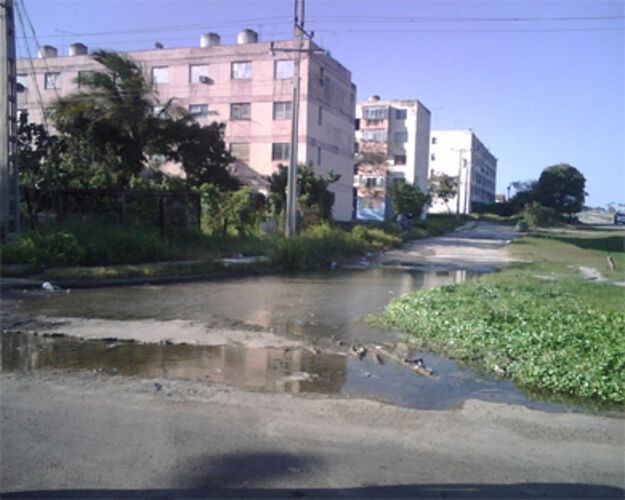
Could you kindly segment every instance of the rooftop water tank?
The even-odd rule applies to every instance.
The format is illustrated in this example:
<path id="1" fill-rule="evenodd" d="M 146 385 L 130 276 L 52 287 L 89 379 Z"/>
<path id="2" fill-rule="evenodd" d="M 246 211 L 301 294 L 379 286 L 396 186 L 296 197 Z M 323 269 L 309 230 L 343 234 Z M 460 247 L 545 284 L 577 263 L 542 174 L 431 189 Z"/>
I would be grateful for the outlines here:
<path id="1" fill-rule="evenodd" d="M 207 33 L 201 34 L 200 47 L 204 48 L 216 46 L 220 46 L 220 36 L 216 33 L 211 32 Z"/>
<path id="2" fill-rule="evenodd" d="M 88 50 L 87 46 L 81 43 L 72 43 L 69 48 L 69 55 L 72 56 L 82 55 L 86 55 L 88 54 Z"/>
<path id="3" fill-rule="evenodd" d="M 243 29 L 238 35 L 237 40 L 237 44 L 241 44 L 258 43 L 258 33 L 252 30 L 248 29 Z"/>
<path id="4" fill-rule="evenodd" d="M 45 45 L 40 47 L 39 48 L 38 53 L 38 57 L 41 58 L 48 58 L 57 57 L 58 53 L 58 52 L 57 48 L 49 45 Z"/>

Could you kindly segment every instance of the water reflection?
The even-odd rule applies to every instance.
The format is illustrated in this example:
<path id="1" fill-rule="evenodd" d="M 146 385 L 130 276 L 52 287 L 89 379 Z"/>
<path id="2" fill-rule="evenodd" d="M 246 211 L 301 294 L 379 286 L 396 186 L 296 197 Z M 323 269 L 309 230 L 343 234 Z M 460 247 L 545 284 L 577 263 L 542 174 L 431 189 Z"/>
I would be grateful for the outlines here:
<path id="1" fill-rule="evenodd" d="M 391 299 L 416 289 L 462 282 L 475 274 L 464 271 L 450 271 L 428 272 L 390 268 L 374 268 L 363 271 L 342 271 L 284 276 L 264 276 L 233 280 L 172 285 L 76 290 L 69 294 L 49 294 L 40 300 L 25 301 L 21 306 L 21 311 L 29 314 L 112 319 L 150 319 L 165 320 L 180 319 L 197 321 L 210 325 L 228 325 L 233 323 L 245 326 L 271 329 L 280 333 L 318 337 L 333 337 L 368 342 L 384 340 L 395 335 L 371 327 L 357 320 L 367 314 L 380 312 Z"/>
<path id="2" fill-rule="evenodd" d="M 150 378 L 167 378 L 219 382 L 242 387 L 262 389 L 270 391 L 295 393 L 304 392 L 339 393 L 347 378 L 347 357 L 337 354 L 325 353 L 316 355 L 306 350 L 267 348 L 245 348 L 231 345 L 215 346 L 166 345 L 90 342 L 66 338 L 47 338 L 24 334 L 12 334 L 2 333 L 2 352 L 0 370 L 5 371 L 28 371 L 52 369 L 96 370 L 128 376 L 138 376 Z"/>
<path id="3" fill-rule="evenodd" d="M 574 401 L 547 402 L 543 396 L 537 400 L 519 390 L 509 381 L 481 377 L 468 367 L 459 367 L 455 362 L 426 353 L 416 353 L 439 375 L 436 379 L 420 376 L 409 369 L 386 358 L 382 365 L 368 357 L 359 362 L 355 357 L 325 352 L 316 354 L 304 349 L 248 348 L 233 345 L 217 346 L 165 345 L 102 342 L 63 338 L 48 338 L 26 334 L 2 333 L 0 370 L 5 372 L 61 369 L 97 371 L 113 374 L 151 378 L 181 379 L 207 383 L 216 382 L 246 388 L 275 392 L 336 394 L 377 399 L 409 408 L 442 410 L 455 408 L 467 399 L 472 398 L 495 402 L 519 404 L 546 411 L 580 410 Z M 612 410 L 609 406 L 602 405 L 584 409 L 607 411 Z"/>

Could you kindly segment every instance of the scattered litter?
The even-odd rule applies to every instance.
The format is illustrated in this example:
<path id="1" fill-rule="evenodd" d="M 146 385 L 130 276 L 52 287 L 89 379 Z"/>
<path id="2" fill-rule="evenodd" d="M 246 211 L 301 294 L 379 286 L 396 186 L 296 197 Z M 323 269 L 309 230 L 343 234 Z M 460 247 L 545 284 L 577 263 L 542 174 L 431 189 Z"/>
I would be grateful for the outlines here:
<path id="1" fill-rule="evenodd" d="M 61 289 L 60 287 L 51 283 L 47 281 L 46 281 L 42 283 L 42 288 L 47 291 L 60 291 Z"/>
<path id="2" fill-rule="evenodd" d="M 359 361 L 361 360 L 365 357 L 367 353 L 367 349 L 363 346 L 358 344 L 359 345 L 353 345 L 350 347 L 350 351 Z"/>

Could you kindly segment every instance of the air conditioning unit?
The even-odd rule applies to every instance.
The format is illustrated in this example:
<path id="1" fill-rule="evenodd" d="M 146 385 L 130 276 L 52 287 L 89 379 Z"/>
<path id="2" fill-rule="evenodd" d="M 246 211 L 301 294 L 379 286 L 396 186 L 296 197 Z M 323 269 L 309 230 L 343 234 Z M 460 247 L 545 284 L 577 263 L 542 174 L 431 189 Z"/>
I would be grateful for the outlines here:
<path id="1" fill-rule="evenodd" d="M 212 81 L 209 77 L 205 75 L 201 75 L 200 77 L 199 75 L 199 82 L 205 84 L 211 84 L 212 82 Z"/>

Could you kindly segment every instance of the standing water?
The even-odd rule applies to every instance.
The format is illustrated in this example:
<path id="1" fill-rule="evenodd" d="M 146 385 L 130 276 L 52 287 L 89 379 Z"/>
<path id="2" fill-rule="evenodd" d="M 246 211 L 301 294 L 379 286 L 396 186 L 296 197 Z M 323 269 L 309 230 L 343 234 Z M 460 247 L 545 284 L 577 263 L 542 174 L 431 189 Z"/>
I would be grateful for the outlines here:
<path id="1" fill-rule="evenodd" d="M 469 398 L 512 403 L 553 411 L 569 410 L 571 405 L 532 400 L 508 381 L 498 380 L 429 353 L 413 353 L 435 372 L 436 378 L 424 377 L 388 358 L 382 362 L 374 356 L 362 359 L 335 352 L 314 352 L 299 348 L 255 348 L 232 345 L 213 346 L 136 344 L 115 342 L 91 342 L 66 338 L 58 339 L 4 332 L 2 336 L 2 371 L 56 369 L 95 370 L 130 376 L 179 378 L 188 380 L 225 383 L 249 388 L 283 392 L 309 392 L 358 397 L 368 397 L 412 408 L 451 409 Z M 254 277 L 230 280 L 159 286 L 141 286 L 79 290 L 68 293 L 36 293 L 32 300 L 17 300 L 13 312 L 28 316 L 92 318 L 116 320 L 188 320 L 208 326 L 268 331 L 314 343 L 331 340 L 346 345 L 354 343 L 373 344 L 399 340 L 400 333 L 380 330 L 361 321 L 364 316 L 381 312 L 391 299 L 416 289 L 462 282 L 474 275 L 466 271 L 447 271 L 429 272 L 382 267 L 365 270 Z"/>

